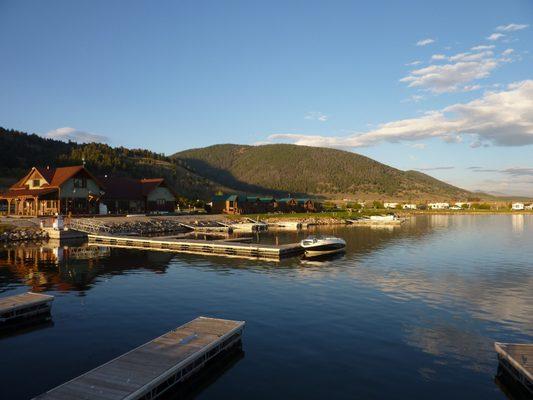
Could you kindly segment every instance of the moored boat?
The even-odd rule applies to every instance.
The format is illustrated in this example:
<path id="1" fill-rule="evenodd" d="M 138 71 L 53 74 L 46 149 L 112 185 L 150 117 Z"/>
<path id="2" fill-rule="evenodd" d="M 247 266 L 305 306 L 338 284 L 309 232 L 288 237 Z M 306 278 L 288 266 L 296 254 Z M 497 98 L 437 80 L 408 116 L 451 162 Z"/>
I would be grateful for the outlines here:
<path id="1" fill-rule="evenodd" d="M 301 241 L 300 245 L 301 245 L 305 252 L 305 257 L 314 257 L 327 255 L 339 253 L 345 251 L 346 243 L 344 239 L 332 236 L 320 237 L 311 236 Z"/>

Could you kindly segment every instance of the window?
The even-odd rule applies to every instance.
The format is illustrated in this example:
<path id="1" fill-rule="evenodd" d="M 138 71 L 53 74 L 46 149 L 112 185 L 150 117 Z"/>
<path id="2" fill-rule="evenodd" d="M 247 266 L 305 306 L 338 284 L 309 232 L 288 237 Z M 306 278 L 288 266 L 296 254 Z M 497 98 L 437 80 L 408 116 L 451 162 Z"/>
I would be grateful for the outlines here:
<path id="1" fill-rule="evenodd" d="M 75 188 L 86 188 L 87 186 L 87 181 L 85 177 L 81 177 L 83 178 L 74 178 L 73 182 Z"/>
<path id="2" fill-rule="evenodd" d="M 33 179 L 32 182 L 32 187 L 39 187 L 40 185 L 40 180 L 38 179 Z"/>
<path id="3" fill-rule="evenodd" d="M 160 206 L 165 206 L 166 204 L 166 200 L 164 199 L 157 199 L 157 205 Z"/>

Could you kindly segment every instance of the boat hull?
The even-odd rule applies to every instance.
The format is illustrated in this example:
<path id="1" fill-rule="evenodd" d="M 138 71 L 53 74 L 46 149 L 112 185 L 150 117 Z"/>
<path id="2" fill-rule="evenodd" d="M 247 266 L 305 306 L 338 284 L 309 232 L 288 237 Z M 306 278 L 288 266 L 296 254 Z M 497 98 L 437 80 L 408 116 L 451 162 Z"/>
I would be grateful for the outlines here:
<path id="1" fill-rule="evenodd" d="M 328 244 L 320 245 L 308 247 L 304 247 L 306 257 L 314 257 L 333 254 L 339 253 L 345 251 L 345 244 L 341 243 L 332 243 Z"/>

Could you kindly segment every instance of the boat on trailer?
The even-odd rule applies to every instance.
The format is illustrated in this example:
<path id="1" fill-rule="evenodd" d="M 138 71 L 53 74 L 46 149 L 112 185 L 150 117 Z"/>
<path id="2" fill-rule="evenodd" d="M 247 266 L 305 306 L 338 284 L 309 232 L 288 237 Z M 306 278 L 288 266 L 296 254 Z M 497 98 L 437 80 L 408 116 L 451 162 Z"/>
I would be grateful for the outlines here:
<path id="1" fill-rule="evenodd" d="M 345 251 L 346 243 L 344 239 L 332 236 L 311 236 L 301 241 L 300 245 L 304 249 L 306 257 L 315 257 L 334 254 L 340 253 Z"/>

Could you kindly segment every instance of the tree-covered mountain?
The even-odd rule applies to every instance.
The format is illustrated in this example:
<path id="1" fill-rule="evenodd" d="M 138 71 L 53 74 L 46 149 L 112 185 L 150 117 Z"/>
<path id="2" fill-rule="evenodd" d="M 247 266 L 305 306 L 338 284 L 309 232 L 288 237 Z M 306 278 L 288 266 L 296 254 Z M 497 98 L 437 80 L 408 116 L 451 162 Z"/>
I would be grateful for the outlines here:
<path id="1" fill-rule="evenodd" d="M 88 169 L 96 175 L 102 175 L 126 176 L 139 178 L 158 177 L 164 177 L 171 186 L 181 195 L 190 199 L 199 198 L 209 198 L 214 191 L 221 189 L 218 185 L 188 170 L 177 160 L 146 150 L 118 147 L 114 148 L 108 145 L 95 143 L 86 144 L 68 143 L 18 131 L 5 129 L 0 127 L 0 147 L 2 155 L 0 159 L 0 188 L 6 188 L 18 180 L 33 166 L 57 166 L 80 165 L 84 160 Z"/>
<path id="2" fill-rule="evenodd" d="M 341 150 L 283 144 L 274 144 L 255 146 L 225 144 L 188 150 L 174 154 L 172 158 L 179 160 L 190 170 L 219 184 L 240 192 L 308 194 L 330 196 L 356 195 L 361 198 L 391 197 L 406 199 L 456 199 L 469 197 L 469 192 L 443 182 L 417 171 L 401 171 L 361 155 Z"/>

